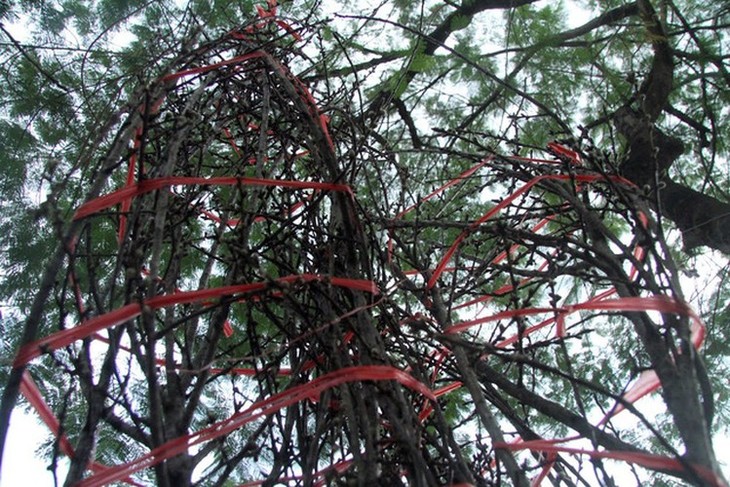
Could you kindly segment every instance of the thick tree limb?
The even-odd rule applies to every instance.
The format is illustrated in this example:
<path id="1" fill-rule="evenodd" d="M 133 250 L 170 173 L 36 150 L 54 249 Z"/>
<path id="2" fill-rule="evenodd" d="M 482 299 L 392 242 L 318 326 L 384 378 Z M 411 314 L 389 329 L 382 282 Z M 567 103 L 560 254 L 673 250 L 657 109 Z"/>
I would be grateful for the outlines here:
<path id="1" fill-rule="evenodd" d="M 642 188 L 646 188 L 655 194 L 654 200 L 660 213 L 673 222 L 682 233 L 685 251 L 689 251 L 704 245 L 730 255 L 730 204 L 675 182 L 666 173 L 683 151 L 683 145 L 679 139 L 669 136 L 645 121 L 639 114 L 628 107 L 624 107 L 617 112 L 614 118 L 614 123 L 619 133 L 627 139 L 629 147 L 628 154 L 621 167 L 622 175 Z"/>
<path id="2" fill-rule="evenodd" d="M 674 69 L 672 51 L 664 27 L 658 18 L 654 9 L 649 0 L 641 0 L 637 2 L 639 9 L 639 14 L 644 24 L 654 52 L 654 57 L 651 70 L 640 91 L 643 98 L 641 107 L 644 114 L 652 124 L 662 112 L 667 103 L 669 95 L 672 90 Z"/>
<path id="3" fill-rule="evenodd" d="M 459 130 L 463 130 L 469 126 L 497 100 L 503 95 L 505 87 L 527 66 L 529 61 L 541 50 L 552 46 L 566 46 L 569 41 L 587 34 L 598 28 L 614 23 L 638 13 L 638 8 L 635 1 L 608 11 L 586 23 L 573 29 L 554 35 L 543 41 L 525 48 L 524 53 L 517 64 L 507 76 L 503 85 L 495 89 L 494 93 L 490 96 L 459 125 Z"/>
<path id="4" fill-rule="evenodd" d="M 679 139 L 666 135 L 658 129 L 641 113 L 629 107 L 621 107 L 614 116 L 614 124 L 617 130 L 628 141 L 628 154 L 621 166 L 621 171 L 624 176 L 640 187 L 647 185 L 654 187 L 659 179 L 665 178 L 668 170 L 674 162 L 684 151 L 684 146 Z"/>
<path id="5" fill-rule="evenodd" d="M 599 445 L 610 450 L 638 452 L 643 452 L 634 446 L 608 433 L 604 429 L 593 426 L 583 417 L 573 412 L 556 402 L 534 393 L 522 386 L 514 383 L 508 379 L 505 375 L 498 372 L 488 364 L 486 360 L 478 360 L 474 367 L 480 381 L 486 384 L 493 384 L 523 404 L 528 405 L 543 414 L 558 421 L 581 434 L 584 438 L 591 438 Z M 658 471 L 693 482 L 698 482 L 698 478 L 691 472 L 682 472 L 658 469 Z"/>
<path id="6" fill-rule="evenodd" d="M 704 245 L 730 255 L 730 204 L 704 194 L 666 178 L 662 181 L 665 186 L 658 192 L 660 208 L 663 215 L 675 223 L 682 233 L 685 251 Z"/>
<path id="7" fill-rule="evenodd" d="M 416 42 L 414 56 L 432 56 L 439 47 L 443 46 L 445 42 L 453 33 L 466 27 L 475 15 L 486 10 L 515 8 L 535 2 L 537 0 L 464 0 L 460 6 L 449 14 L 439 25 L 428 34 L 419 36 Z M 386 84 L 384 89 L 379 92 L 370 104 L 368 111 L 372 116 L 380 112 L 396 95 L 395 91 L 400 87 L 407 86 L 420 71 L 409 64 L 404 69 L 394 74 L 391 78 L 392 82 Z"/>
<path id="8" fill-rule="evenodd" d="M 617 130 L 628 142 L 628 153 L 621 166 L 621 174 L 642 188 L 647 188 L 654 193 L 658 212 L 675 223 L 682 233 L 686 251 L 701 246 L 706 246 L 730 254 L 730 204 L 719 200 L 672 181 L 667 174 L 671 166 L 684 151 L 683 143 L 678 139 L 667 135 L 654 126 L 655 121 L 668 106 L 668 99 L 673 85 L 673 66 L 672 51 L 665 30 L 648 0 L 642 0 L 638 2 L 640 16 L 643 21 L 654 51 L 651 70 L 640 90 L 640 107 L 638 111 L 627 106 L 618 110 L 614 116 L 614 124 Z"/>
<path id="9" fill-rule="evenodd" d="M 683 459 L 696 464 L 707 468 L 722 477 L 713 449 L 707 421 L 700 401 L 701 387 L 697 375 L 696 361 L 700 359 L 695 352 L 690 340 L 689 321 L 687 317 L 678 318 L 670 314 L 663 314 L 661 320 L 655 320 L 643 312 L 625 312 L 625 316 L 630 320 L 646 354 L 650 357 L 653 369 L 662 383 L 661 394 L 686 449 Z M 593 235 L 593 251 L 601 268 L 612 281 L 619 296 L 624 297 L 634 297 L 639 292 L 621 267 L 622 261 L 616 258 L 607 241 L 613 234 L 596 214 L 582 207 L 577 199 L 567 191 L 561 195 L 579 211 L 587 232 Z"/>

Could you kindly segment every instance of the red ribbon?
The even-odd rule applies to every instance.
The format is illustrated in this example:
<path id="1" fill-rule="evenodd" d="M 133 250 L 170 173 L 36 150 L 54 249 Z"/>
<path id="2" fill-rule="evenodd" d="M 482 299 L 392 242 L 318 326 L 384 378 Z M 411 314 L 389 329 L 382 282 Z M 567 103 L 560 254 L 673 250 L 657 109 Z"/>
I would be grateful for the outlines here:
<path id="1" fill-rule="evenodd" d="M 83 487 L 100 487 L 127 477 L 141 470 L 155 465 L 167 459 L 186 452 L 190 448 L 230 433 L 261 417 L 273 414 L 283 408 L 307 399 L 314 394 L 318 395 L 327 390 L 349 382 L 394 380 L 435 402 L 436 398 L 429 388 L 405 372 L 389 366 L 355 366 L 335 371 L 256 403 L 249 408 L 197 432 L 171 440 L 131 462 L 114 467 L 83 480 L 78 486 Z"/>
<path id="2" fill-rule="evenodd" d="M 267 179 L 263 178 L 233 177 L 214 177 L 208 178 L 202 177 L 169 176 L 144 180 L 101 197 L 92 200 L 85 203 L 78 208 L 74 216 L 74 220 L 83 218 L 140 195 L 160 189 L 178 185 L 188 186 L 193 185 L 228 186 L 251 186 L 280 187 L 294 189 L 307 189 L 344 192 L 352 195 L 352 189 L 347 185 L 331 183 Z"/>
<path id="3" fill-rule="evenodd" d="M 63 347 L 100 331 L 123 323 L 139 316 L 145 307 L 153 310 L 175 305 L 198 303 L 208 301 L 225 296 L 234 296 L 239 294 L 265 291 L 271 284 L 267 282 L 254 283 L 228 286 L 156 296 L 146 300 L 142 303 L 131 303 L 108 313 L 87 320 L 75 327 L 59 331 L 49 336 L 25 345 L 19 350 L 14 362 L 14 367 L 22 366 L 45 352 Z M 313 274 L 290 275 L 273 281 L 279 284 L 289 284 L 297 282 L 328 282 L 335 286 L 376 294 L 380 293 L 374 281 L 324 276 Z"/>

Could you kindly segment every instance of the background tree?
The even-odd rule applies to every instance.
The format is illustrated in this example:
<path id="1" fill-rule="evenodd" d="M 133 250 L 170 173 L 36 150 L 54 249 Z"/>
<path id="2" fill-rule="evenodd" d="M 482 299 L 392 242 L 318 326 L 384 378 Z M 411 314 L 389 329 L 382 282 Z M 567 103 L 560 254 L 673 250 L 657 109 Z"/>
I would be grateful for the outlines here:
<path id="1" fill-rule="evenodd" d="M 723 485 L 724 479 L 711 441 L 727 421 L 724 336 L 727 287 L 723 274 L 696 302 L 708 328 L 686 304 L 680 281 L 702 257 L 720 261 L 728 250 L 725 30 L 728 7 L 687 1 L 583 2 L 556 4 L 531 1 L 385 2 L 365 11 L 359 2 L 338 3 L 336 15 L 326 3 L 189 2 L 182 9 L 171 2 L 87 1 L 0 3 L 0 18 L 10 22 L 25 13 L 35 15 L 34 40 L 19 40 L 3 25 L 3 138 L 4 250 L 5 358 L 1 437 L 20 392 L 31 399 L 34 379 L 61 425 L 47 452 L 54 465 L 59 452 L 71 456 L 66 484 L 98 485 L 113 480 L 164 485 L 234 485 L 250 481 L 315 483 L 528 484 L 531 478 L 570 485 L 619 484 L 614 458 L 658 472 L 651 481 Z M 635 398 L 659 386 L 663 407 L 644 411 Z M 114 47 L 116 33 L 134 34 L 128 46 Z M 639 484 L 648 482 L 646 472 L 632 470 Z M 567 23 L 580 10 L 587 21 Z"/>

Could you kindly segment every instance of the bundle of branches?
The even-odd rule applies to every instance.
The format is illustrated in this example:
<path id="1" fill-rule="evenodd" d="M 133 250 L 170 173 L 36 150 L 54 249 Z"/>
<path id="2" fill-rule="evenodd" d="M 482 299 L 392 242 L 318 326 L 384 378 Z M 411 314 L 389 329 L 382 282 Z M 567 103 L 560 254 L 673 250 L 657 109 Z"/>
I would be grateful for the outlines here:
<path id="1" fill-rule="evenodd" d="M 192 470 L 206 458 L 214 458 L 205 477 L 223 482 L 244 458 L 266 458 L 270 480 L 299 472 L 306 481 L 318 476 L 324 462 L 353 461 L 367 481 L 397 469 L 380 454 L 384 450 L 413 464 L 419 479 L 434 478 L 418 445 L 413 397 L 386 379 L 419 384 L 391 366 L 380 335 L 384 323 L 372 314 L 380 292 L 371 278 L 370 248 L 329 135 L 327 121 L 308 89 L 286 67 L 296 54 L 288 37 L 273 43 L 260 22 L 204 44 L 175 63 L 177 70 L 139 91 L 128 116 L 98 168 L 88 201 L 76 210 L 66 241 L 67 279 L 54 288 L 59 331 L 25 346 L 17 356 L 17 367 L 47 351 L 54 365 L 68 371 L 69 401 L 84 401 L 87 415 L 65 421 L 80 425 L 79 431 L 66 431 L 75 443 L 69 483 L 82 479 L 96 442 L 118 442 L 117 452 L 135 444 L 155 452 L 145 465 L 154 464 L 159 485 L 184 485 L 191 481 Z M 128 477 L 131 466 L 101 470 L 87 482 L 94 485 Z M 196 452 L 187 450 L 196 441 L 188 435 L 214 423 L 206 445 Z M 261 408 L 244 429 L 224 433 L 221 426 Z M 387 380 L 377 386 L 360 383 L 318 395 L 339 382 Z M 380 417 L 395 425 L 384 430 Z M 278 397 L 278 404 L 256 402 Z"/>
<path id="2" fill-rule="evenodd" d="M 705 335 L 704 325 L 683 299 L 675 268 L 660 227 L 652 218 L 650 197 L 615 171 L 615 163 L 591 148 L 582 152 L 554 142 L 541 157 L 508 156 L 471 157 L 471 167 L 393 217 L 384 219 L 392 249 L 386 265 L 401 282 L 406 315 L 418 314 L 406 338 L 417 348 L 428 342 L 430 373 L 450 391 L 463 386 L 469 393 L 457 400 L 473 404 L 473 415 L 452 426 L 458 438 L 472 437 L 474 416 L 490 437 L 489 446 L 513 450 L 541 452 L 531 467 L 513 465 L 513 480 L 533 467 L 543 479 L 557 466 L 556 483 L 575 468 L 558 454 L 582 452 L 597 458 L 619 458 L 655 468 L 700 484 L 723 484 L 709 440 L 714 405 L 708 379 L 697 352 Z M 670 421 L 660 426 L 653 414 L 648 418 L 633 406 L 634 401 L 661 387 Z M 668 457 L 639 460 L 646 454 L 625 440 L 643 430 Z M 467 149 L 483 151 L 479 144 L 467 142 L 457 150 L 429 152 L 429 159 L 469 160 Z M 452 207 L 465 199 L 476 200 L 484 213 L 465 219 Z M 629 431 L 611 419 L 627 408 L 637 416 Z M 594 476 L 611 486 L 613 472 L 598 462 Z M 588 439 L 592 448 L 611 450 L 591 453 L 563 443 Z M 495 463 L 485 456 L 474 472 L 487 472 Z M 517 440 L 503 444 L 505 421 Z M 467 444 L 478 451 L 484 447 L 478 437 Z M 501 458 L 509 471 L 510 458 Z M 576 478 L 593 482 L 579 473 Z"/>
<path id="3" fill-rule="evenodd" d="M 291 27 L 263 11 L 257 22 L 195 48 L 176 60 L 167 74 L 138 91 L 122 124 L 91 176 L 86 201 L 76 208 L 49 271 L 47 289 L 54 297 L 52 310 L 41 302 L 29 323 L 53 316 L 56 327 L 26 341 L 15 361 L 18 375 L 36 357 L 46 366 L 41 389 L 64 383 L 58 425 L 50 412 L 45 416 L 56 430 L 56 447 L 72 457 L 68 484 L 99 485 L 114 481 L 145 482 L 152 474 L 159 485 L 190 485 L 194 477 L 215 486 L 234 478 L 259 483 L 356 481 L 359 485 L 468 483 L 494 485 L 507 475 L 517 485 L 527 485 L 529 476 L 611 481 L 600 459 L 621 459 L 699 483 L 721 482 L 709 439 L 712 399 L 701 389 L 703 369 L 695 351 L 702 341 L 703 326 L 682 299 L 662 236 L 638 190 L 620 176 L 606 173 L 603 161 L 558 144 L 539 158 L 493 156 L 467 142 L 455 150 L 421 150 L 442 181 L 421 197 L 428 181 L 415 181 L 373 128 L 378 116 L 360 117 L 346 109 L 350 91 L 332 91 L 329 83 L 306 87 L 289 68 L 306 64 Z M 680 439 L 674 442 L 648 419 L 630 427 L 659 439 L 657 452 L 640 451 L 611 420 L 623 408 L 638 413 L 632 402 L 660 387 Z M 41 411 L 44 403 L 28 374 L 18 380 L 27 398 Z M 627 328 L 623 340 L 595 348 L 607 326 Z M 592 455 L 596 469 L 588 473 L 576 466 L 571 453 Z M 572 389 L 570 404 L 551 401 L 550 388 Z M 448 205 L 470 201 L 471 215 L 461 214 Z M 520 466 L 515 449 L 534 451 Z M 575 356 L 595 352 L 591 368 Z M 105 443 L 105 458 L 93 458 L 96 445 Z M 83 402 L 84 410 L 63 408 L 69 402 Z M 600 368 L 621 370 L 597 379 Z M 66 278 L 53 281 L 63 261 Z"/>

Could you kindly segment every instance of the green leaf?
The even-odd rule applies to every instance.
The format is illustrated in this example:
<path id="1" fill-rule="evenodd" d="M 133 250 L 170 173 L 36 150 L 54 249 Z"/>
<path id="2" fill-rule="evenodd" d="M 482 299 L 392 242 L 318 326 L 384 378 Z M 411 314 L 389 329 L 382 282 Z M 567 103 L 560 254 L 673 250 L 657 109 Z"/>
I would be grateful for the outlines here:
<path id="1" fill-rule="evenodd" d="M 408 67 L 409 70 L 417 72 L 425 72 L 429 70 L 436 64 L 436 60 L 434 56 L 428 55 L 421 53 L 416 53 L 413 57 Z"/>
<path id="2" fill-rule="evenodd" d="M 31 149 L 35 143 L 33 136 L 24 128 L 14 123 L 4 120 L 0 120 L 0 140 L 4 140 L 6 149 L 0 152 L 0 165 L 3 169 L 0 173 L 0 192 L 6 200 L 18 199 L 23 193 L 23 187 L 25 182 L 27 165 L 31 159 Z"/>
<path id="3" fill-rule="evenodd" d="M 472 16 L 466 15 L 457 14 L 452 17 L 450 23 L 450 29 L 454 32 L 464 29 L 469 26 L 472 20 Z"/>

